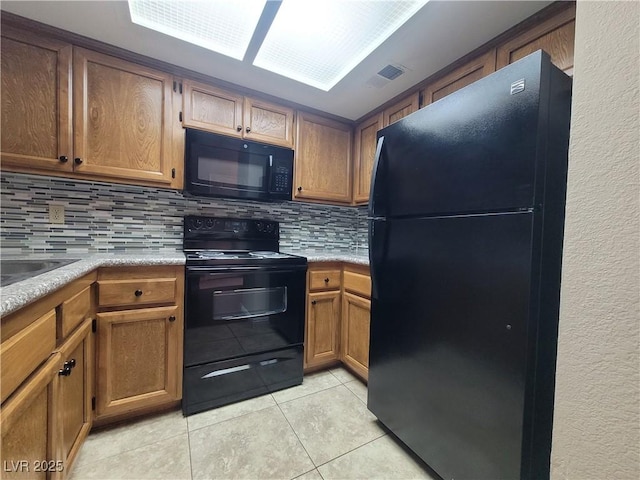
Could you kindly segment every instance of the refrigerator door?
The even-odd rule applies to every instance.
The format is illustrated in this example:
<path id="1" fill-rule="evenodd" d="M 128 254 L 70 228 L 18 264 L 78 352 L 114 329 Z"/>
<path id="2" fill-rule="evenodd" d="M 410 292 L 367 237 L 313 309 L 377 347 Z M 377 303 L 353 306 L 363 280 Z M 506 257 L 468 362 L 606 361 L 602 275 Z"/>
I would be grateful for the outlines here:
<path id="1" fill-rule="evenodd" d="M 523 442 L 527 442 L 525 410 L 526 363 L 531 360 L 530 338 L 535 338 L 536 331 L 531 319 L 532 238 L 535 213 L 527 211 L 511 213 L 404 219 L 370 220 L 377 257 L 372 267 L 373 283 L 369 377 L 368 386 L 368 407 L 385 425 L 443 478 L 486 480 L 521 478 Z M 380 230 L 384 240 L 378 240 Z"/>
<path id="2" fill-rule="evenodd" d="M 546 109 L 546 87 L 551 66 L 545 53 L 537 52 L 426 107 L 379 131 L 378 153 L 374 168 L 370 206 L 370 217 L 426 216 L 442 214 L 501 211 L 532 207 L 536 202 L 534 193 L 536 179 L 544 173 L 545 140 L 546 125 L 540 124 L 540 108 Z"/>

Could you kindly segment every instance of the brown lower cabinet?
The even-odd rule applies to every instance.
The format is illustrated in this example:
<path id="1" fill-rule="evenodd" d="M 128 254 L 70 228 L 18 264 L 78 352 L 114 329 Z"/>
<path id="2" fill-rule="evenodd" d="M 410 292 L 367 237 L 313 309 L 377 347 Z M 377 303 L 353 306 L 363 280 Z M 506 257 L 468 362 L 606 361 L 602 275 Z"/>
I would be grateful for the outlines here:
<path id="1" fill-rule="evenodd" d="M 97 285 L 97 347 L 96 424 L 102 424 L 179 403 L 181 398 L 183 323 L 182 300 L 184 293 L 184 266 L 147 266 L 143 267 L 112 267 L 99 269 Z"/>
<path id="2" fill-rule="evenodd" d="M 369 338 L 370 322 L 370 297 L 371 285 L 368 267 L 342 262 L 318 262 L 309 264 L 307 279 L 307 310 L 305 340 L 305 353 L 304 364 L 307 372 L 341 362 L 365 381 L 368 376 Z"/>

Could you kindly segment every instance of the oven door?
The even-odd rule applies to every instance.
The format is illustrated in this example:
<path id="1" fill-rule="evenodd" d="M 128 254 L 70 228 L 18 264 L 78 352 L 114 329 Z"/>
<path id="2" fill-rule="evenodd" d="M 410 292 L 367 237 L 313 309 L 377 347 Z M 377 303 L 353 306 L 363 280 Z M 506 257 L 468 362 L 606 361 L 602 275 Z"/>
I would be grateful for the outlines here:
<path id="1" fill-rule="evenodd" d="M 280 349 L 302 344 L 304 335 L 304 311 L 306 280 L 306 266 L 292 267 L 228 267 L 220 268 L 187 266 L 186 271 L 186 284 L 185 307 L 186 311 L 184 360 L 186 367 Z"/>

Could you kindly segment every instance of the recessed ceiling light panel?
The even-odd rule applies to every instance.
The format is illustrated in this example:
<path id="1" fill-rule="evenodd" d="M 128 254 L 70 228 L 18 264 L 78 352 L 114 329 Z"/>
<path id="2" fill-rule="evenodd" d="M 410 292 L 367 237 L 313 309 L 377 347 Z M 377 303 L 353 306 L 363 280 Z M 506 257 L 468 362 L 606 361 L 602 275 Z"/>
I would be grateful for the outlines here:
<path id="1" fill-rule="evenodd" d="M 181 1 L 155 0 L 128 0 L 132 22 L 239 60 L 243 58 L 267 0 L 185 0 Z"/>
<path id="2" fill-rule="evenodd" d="M 411 17 L 426 4 L 427 0 L 398 1 L 388 0 L 325 0 L 319 1 L 283 0 L 275 18 L 254 61 L 254 65 L 326 91 L 328 91 Z"/>

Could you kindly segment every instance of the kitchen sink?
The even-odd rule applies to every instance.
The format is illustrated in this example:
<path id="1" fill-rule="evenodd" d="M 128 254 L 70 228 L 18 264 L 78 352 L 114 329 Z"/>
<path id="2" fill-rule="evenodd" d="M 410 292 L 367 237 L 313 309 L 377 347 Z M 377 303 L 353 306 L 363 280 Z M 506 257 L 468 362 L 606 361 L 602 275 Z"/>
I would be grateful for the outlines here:
<path id="1" fill-rule="evenodd" d="M 77 259 L 66 259 L 62 260 L 54 259 L 42 260 L 10 259 L 0 259 L 0 286 L 6 286 L 11 284 L 49 271 L 62 266 L 78 261 Z"/>

